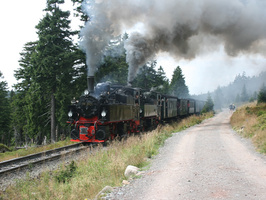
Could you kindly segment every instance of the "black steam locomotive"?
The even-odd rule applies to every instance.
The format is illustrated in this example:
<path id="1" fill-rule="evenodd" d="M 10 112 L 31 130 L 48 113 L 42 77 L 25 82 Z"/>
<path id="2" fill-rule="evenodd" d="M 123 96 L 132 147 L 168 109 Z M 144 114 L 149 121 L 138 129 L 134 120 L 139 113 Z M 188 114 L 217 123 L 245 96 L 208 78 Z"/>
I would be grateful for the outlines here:
<path id="1" fill-rule="evenodd" d="M 114 85 L 107 83 L 99 83 L 94 88 L 94 77 L 88 77 L 88 90 L 82 95 L 78 101 L 73 101 L 68 113 L 69 120 L 68 121 L 72 126 L 71 136 L 73 141 L 95 143 L 102 143 L 117 137 L 121 138 L 129 134 L 150 130 L 155 128 L 159 123 L 185 117 L 192 114 L 196 114 L 200 113 L 205 103 L 205 102 L 192 99 L 179 99 L 178 97 L 161 94 L 153 91 L 146 91 L 139 88 L 133 88 L 128 86 Z"/>

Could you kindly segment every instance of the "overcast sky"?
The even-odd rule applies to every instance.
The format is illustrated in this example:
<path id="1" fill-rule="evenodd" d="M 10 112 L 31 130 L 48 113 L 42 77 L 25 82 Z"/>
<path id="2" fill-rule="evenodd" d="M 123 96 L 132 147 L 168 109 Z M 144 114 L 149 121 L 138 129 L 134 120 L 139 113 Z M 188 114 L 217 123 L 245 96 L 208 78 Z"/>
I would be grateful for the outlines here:
<path id="1" fill-rule="evenodd" d="M 175 67 L 179 66 L 181 67 L 191 94 L 197 94 L 204 93 L 215 90 L 219 85 L 224 86 L 232 82 L 237 74 L 241 74 L 244 70 L 248 76 L 258 75 L 261 71 L 266 70 L 266 60 L 264 56 L 252 54 L 248 56 L 244 55 L 236 57 L 230 57 L 225 54 L 223 50 L 223 45 L 218 50 L 211 53 L 203 54 L 190 61 L 181 59 L 182 60 L 175 60 L 164 53 L 157 57 L 158 61 L 158 64 L 163 66 L 168 78 L 171 79 L 172 73 Z M 14 0 L 10 1 L 2 1 L 0 9 L 0 22 L 1 26 L 0 49 L 1 60 L 0 69 L 4 76 L 4 80 L 8 82 L 9 88 L 16 83 L 14 76 L 14 71 L 19 67 L 18 60 L 21 58 L 19 54 L 22 50 L 25 43 L 37 40 L 36 30 L 35 27 L 43 16 L 43 10 L 46 4 L 46 0 Z"/>
<path id="2" fill-rule="evenodd" d="M 46 2 L 45 0 L 14 0 L 10 1 L 2 1 L 0 8 L 0 22 L 1 26 L 0 39 L 0 54 L 1 56 L 0 69 L 4 76 L 4 80 L 8 82 L 10 89 L 13 84 L 17 83 L 13 75 L 15 70 L 19 67 L 18 61 L 20 57 L 19 53 L 22 51 L 24 44 L 28 42 L 37 40 L 36 30 L 35 27 L 38 23 L 41 18 L 42 18 L 43 14 L 42 10 L 45 8 Z"/>

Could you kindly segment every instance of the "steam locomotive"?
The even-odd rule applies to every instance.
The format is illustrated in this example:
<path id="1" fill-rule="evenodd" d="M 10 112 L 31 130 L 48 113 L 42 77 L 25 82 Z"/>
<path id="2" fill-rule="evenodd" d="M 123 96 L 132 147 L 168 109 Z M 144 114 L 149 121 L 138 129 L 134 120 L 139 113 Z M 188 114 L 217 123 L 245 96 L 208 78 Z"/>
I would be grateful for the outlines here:
<path id="1" fill-rule="evenodd" d="M 71 140 L 76 142 L 103 143 L 117 137 L 122 138 L 127 135 L 153 129 L 160 123 L 185 117 L 192 114 L 199 114 L 204 106 L 205 102 L 192 99 L 179 99 L 178 97 L 162 94 L 152 91 L 146 91 L 139 88 L 133 88 L 128 86 L 114 85 L 107 82 L 97 84 L 94 88 L 94 77 L 88 77 L 88 88 L 78 101 L 74 100 L 69 108 L 68 117 L 68 123 L 71 124 Z"/>

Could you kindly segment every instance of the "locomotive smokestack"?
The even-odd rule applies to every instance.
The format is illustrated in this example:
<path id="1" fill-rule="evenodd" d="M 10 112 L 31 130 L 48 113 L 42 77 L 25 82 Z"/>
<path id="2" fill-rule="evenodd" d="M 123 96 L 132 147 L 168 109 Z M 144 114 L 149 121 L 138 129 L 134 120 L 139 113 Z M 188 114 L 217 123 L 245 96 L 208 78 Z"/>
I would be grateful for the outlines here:
<path id="1" fill-rule="evenodd" d="M 88 91 L 91 93 L 95 92 L 94 91 L 94 76 L 87 76 Z"/>
<path id="2" fill-rule="evenodd" d="M 134 81 L 128 81 L 127 86 L 130 87 L 132 86 L 132 82 Z"/>

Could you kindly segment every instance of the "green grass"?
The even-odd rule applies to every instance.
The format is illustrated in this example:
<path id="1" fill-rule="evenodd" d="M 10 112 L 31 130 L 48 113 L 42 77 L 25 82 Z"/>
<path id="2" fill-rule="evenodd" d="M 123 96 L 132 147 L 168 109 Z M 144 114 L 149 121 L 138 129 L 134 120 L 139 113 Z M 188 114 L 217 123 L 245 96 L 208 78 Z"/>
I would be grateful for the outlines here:
<path id="1" fill-rule="evenodd" d="M 179 131 L 199 123 L 203 120 L 212 116 L 212 113 L 200 116 L 192 116 L 177 123 L 160 127 L 153 131 L 143 134 L 130 137 L 122 141 L 113 141 L 107 148 L 103 149 L 100 146 L 98 151 L 94 149 L 92 154 L 89 148 L 86 159 L 70 164 L 73 166 L 63 166 L 57 171 L 44 173 L 36 179 L 29 179 L 25 181 L 19 181 L 17 185 L 8 188 L 1 196 L 4 199 L 64 199 L 91 199 L 95 197 L 101 189 L 108 185 L 113 187 L 116 186 L 121 186 L 122 182 L 127 177 L 124 177 L 124 171 L 128 165 L 133 165 L 141 168 L 148 167 L 149 160 L 157 154 L 159 149 L 164 143 L 166 139 L 172 136 L 172 133 Z"/>

